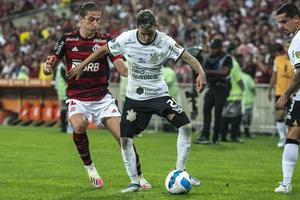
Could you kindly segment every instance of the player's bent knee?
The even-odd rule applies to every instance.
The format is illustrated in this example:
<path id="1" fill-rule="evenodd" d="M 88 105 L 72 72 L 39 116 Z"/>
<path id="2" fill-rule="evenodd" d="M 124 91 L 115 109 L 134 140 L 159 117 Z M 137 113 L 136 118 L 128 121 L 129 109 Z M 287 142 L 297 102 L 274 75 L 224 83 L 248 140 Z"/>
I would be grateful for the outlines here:
<path id="1" fill-rule="evenodd" d="M 190 124 L 190 120 L 189 119 L 185 113 L 181 113 L 183 114 L 178 115 L 180 114 L 176 114 L 173 118 L 171 122 L 171 124 L 177 128 L 179 128 L 187 125 Z"/>

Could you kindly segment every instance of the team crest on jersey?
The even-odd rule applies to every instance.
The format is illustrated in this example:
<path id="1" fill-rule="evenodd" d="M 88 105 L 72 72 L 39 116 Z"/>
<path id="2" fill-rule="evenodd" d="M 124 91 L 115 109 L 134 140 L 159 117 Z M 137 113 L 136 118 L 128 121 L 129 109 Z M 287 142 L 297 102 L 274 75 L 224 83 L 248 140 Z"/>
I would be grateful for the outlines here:
<path id="1" fill-rule="evenodd" d="M 93 46 L 92 50 L 95 52 L 96 51 L 100 48 L 100 45 L 96 44 L 97 45 Z"/>
<path id="2" fill-rule="evenodd" d="M 137 113 L 132 109 L 127 111 L 126 119 L 131 122 L 135 121 L 136 119 L 136 115 Z"/>
<path id="3" fill-rule="evenodd" d="M 155 53 L 151 53 L 150 56 L 151 56 L 150 61 L 151 64 L 156 64 L 159 60 L 160 59 L 160 55 L 158 53 L 154 52 Z"/>
<path id="4" fill-rule="evenodd" d="M 298 52 L 295 52 L 296 57 L 299 58 L 300 58 L 300 51 L 296 51 Z"/>

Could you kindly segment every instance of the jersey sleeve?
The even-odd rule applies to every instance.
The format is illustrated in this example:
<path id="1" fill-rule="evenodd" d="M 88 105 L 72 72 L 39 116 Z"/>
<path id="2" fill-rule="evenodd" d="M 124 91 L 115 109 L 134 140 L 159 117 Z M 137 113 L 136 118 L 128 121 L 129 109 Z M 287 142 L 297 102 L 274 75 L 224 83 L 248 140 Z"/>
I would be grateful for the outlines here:
<path id="1" fill-rule="evenodd" d="M 168 36 L 166 36 L 166 40 L 164 41 L 166 41 L 167 51 L 168 57 L 176 61 L 179 59 L 185 50 L 182 46 L 178 45 L 175 40 Z"/>
<path id="2" fill-rule="evenodd" d="M 125 33 L 123 33 L 117 37 L 111 40 L 107 43 L 108 45 L 108 49 L 111 55 L 116 56 L 120 54 L 123 54 L 124 52 L 124 44 L 127 37 L 126 31 Z"/>
<path id="3" fill-rule="evenodd" d="M 66 48 L 65 49 L 66 45 L 66 35 L 63 35 L 56 43 L 54 47 L 51 52 L 51 55 L 55 55 L 57 60 L 61 59 L 64 56 Z"/>
<path id="4" fill-rule="evenodd" d="M 297 41 L 295 43 L 293 51 L 294 49 L 294 61 L 293 65 L 295 69 L 298 68 L 300 68 L 300 39 L 297 39 Z"/>

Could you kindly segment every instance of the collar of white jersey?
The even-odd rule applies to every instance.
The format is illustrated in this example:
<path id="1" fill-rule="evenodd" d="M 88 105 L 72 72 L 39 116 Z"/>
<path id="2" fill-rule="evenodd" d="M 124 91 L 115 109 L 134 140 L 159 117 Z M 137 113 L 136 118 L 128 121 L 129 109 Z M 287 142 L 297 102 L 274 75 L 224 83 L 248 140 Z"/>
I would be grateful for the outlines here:
<path id="1" fill-rule="evenodd" d="M 154 43 L 155 39 L 156 40 L 158 33 L 157 29 L 155 35 L 155 36 L 153 40 L 154 41 L 152 41 L 149 43 L 143 43 L 143 42 L 139 40 L 138 35 L 138 29 L 136 29 L 136 37 L 138 42 L 143 45 L 152 45 L 150 44 Z"/>

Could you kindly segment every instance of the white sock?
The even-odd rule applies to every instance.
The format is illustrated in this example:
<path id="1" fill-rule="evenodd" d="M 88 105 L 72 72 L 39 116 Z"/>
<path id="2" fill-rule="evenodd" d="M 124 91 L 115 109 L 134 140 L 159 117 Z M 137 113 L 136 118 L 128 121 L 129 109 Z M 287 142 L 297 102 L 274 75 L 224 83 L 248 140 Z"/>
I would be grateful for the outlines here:
<path id="1" fill-rule="evenodd" d="M 130 178 L 131 182 L 131 183 L 135 183 L 138 184 L 139 182 L 136 165 L 136 157 L 133 146 L 133 138 L 121 137 L 121 148 L 122 156 L 127 173 Z"/>
<path id="2" fill-rule="evenodd" d="M 276 122 L 276 125 L 279 136 L 281 140 L 285 139 L 286 135 L 286 127 L 285 122 Z"/>
<path id="3" fill-rule="evenodd" d="M 186 166 L 186 162 L 189 156 L 190 149 L 191 145 L 191 132 L 189 127 L 188 126 L 188 125 L 183 126 L 185 127 L 181 127 L 177 130 L 179 131 L 177 141 L 177 158 L 176 169 L 183 170 L 184 170 Z"/>
<path id="4" fill-rule="evenodd" d="M 285 145 L 283 154 L 282 158 L 282 162 L 283 180 L 283 185 L 291 184 L 291 180 L 293 175 L 294 168 L 295 168 L 298 157 L 298 148 L 299 148 L 297 144 L 293 144 L 289 143 Z"/>

